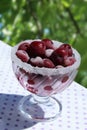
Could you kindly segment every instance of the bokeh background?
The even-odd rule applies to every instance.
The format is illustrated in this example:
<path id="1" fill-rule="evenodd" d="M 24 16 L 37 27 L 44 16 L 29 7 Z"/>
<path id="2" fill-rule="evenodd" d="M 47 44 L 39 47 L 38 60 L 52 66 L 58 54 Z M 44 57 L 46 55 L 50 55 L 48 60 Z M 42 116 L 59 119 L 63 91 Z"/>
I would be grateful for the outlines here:
<path id="1" fill-rule="evenodd" d="M 62 42 L 71 44 L 72 46 L 78 50 L 81 55 L 81 65 L 79 69 L 79 72 L 75 80 L 79 83 L 85 87 L 87 87 L 87 0 L 0 0 L 0 40 L 1 40 L 12 46 L 16 45 L 19 42 L 23 40 L 40 38 L 40 39 L 44 38 L 48 38 L 57 40 Z"/>

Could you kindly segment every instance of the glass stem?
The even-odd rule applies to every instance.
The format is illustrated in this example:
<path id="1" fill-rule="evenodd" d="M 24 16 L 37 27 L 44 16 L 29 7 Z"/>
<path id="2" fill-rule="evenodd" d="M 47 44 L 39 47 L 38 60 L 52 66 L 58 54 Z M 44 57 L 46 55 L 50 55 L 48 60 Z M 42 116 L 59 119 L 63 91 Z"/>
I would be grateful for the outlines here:
<path id="1" fill-rule="evenodd" d="M 50 97 L 46 96 L 48 97 L 41 97 L 37 95 L 33 95 L 34 101 L 38 103 L 48 103 L 50 99 Z"/>

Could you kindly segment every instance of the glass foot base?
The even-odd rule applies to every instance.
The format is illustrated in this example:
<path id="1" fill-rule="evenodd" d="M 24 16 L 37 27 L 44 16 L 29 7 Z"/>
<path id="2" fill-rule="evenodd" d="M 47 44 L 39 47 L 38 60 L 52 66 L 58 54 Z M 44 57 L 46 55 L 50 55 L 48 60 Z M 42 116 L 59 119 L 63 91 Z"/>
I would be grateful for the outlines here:
<path id="1" fill-rule="evenodd" d="M 21 113 L 22 113 L 24 117 L 26 117 L 35 121 L 49 121 L 54 119 L 58 117 L 60 114 L 62 110 L 62 106 L 60 102 L 55 98 L 51 97 L 40 97 L 35 95 L 34 97 L 30 95 L 28 96 L 27 96 L 23 98 L 22 99 L 19 103 L 19 109 Z"/>

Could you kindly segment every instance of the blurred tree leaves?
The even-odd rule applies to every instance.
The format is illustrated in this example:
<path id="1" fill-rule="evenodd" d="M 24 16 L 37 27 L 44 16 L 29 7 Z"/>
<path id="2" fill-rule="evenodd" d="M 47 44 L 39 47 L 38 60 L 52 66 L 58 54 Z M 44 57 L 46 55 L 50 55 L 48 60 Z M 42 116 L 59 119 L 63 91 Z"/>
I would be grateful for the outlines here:
<path id="1" fill-rule="evenodd" d="M 82 60 L 78 75 L 76 79 L 76 81 L 87 87 L 87 51 L 86 53 L 87 47 L 87 10 L 87 0 L 8 0 L 10 1 L 5 0 L 1 0 L 0 3 L 0 40 L 2 40 L 8 44 L 12 46 L 13 46 L 19 42 L 26 39 L 31 39 L 40 38 L 40 39 L 48 37 L 48 38 L 58 40 L 62 42 L 69 43 L 80 52 Z"/>

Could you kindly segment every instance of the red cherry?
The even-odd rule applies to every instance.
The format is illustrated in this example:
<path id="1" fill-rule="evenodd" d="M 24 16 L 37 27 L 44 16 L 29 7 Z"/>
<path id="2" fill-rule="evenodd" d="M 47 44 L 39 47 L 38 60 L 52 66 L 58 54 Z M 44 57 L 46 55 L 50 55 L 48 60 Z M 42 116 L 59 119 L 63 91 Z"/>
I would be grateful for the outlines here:
<path id="1" fill-rule="evenodd" d="M 53 62 L 55 65 L 63 65 L 64 67 L 64 64 L 68 64 L 63 62 L 65 61 L 64 60 L 68 57 L 72 56 L 73 54 L 71 46 L 68 44 L 61 44 L 63 45 L 59 45 L 61 46 L 59 47 L 55 50 L 54 51 L 50 57 L 50 58 Z"/>
<path id="2" fill-rule="evenodd" d="M 42 56 L 46 53 L 45 52 L 46 47 L 42 41 L 33 41 L 30 45 L 28 52 L 29 56 L 32 57 L 38 56 Z"/>
<path id="3" fill-rule="evenodd" d="M 43 66 L 49 68 L 54 68 L 55 66 L 53 62 L 49 59 L 45 58 L 44 60 L 43 58 Z"/>
<path id="4" fill-rule="evenodd" d="M 71 46 L 68 44 L 62 44 L 58 49 L 59 52 L 64 56 L 72 56 L 73 53 L 72 50 Z"/>
<path id="5" fill-rule="evenodd" d="M 28 83 L 32 85 L 36 84 L 35 83 L 34 80 L 30 79 L 28 79 Z"/>
<path id="6" fill-rule="evenodd" d="M 46 86 L 45 85 L 44 90 L 52 91 L 54 89 L 50 86 Z"/>
<path id="7" fill-rule="evenodd" d="M 50 58 L 55 65 L 55 66 L 59 65 L 63 65 L 64 61 L 64 57 L 61 55 L 57 55 L 59 54 L 55 51 L 51 54 Z"/>
<path id="8" fill-rule="evenodd" d="M 46 49 L 54 49 L 52 40 L 48 39 L 44 39 L 41 41 L 43 41 L 46 47 Z"/>
<path id="9" fill-rule="evenodd" d="M 21 44 L 20 44 L 18 48 L 18 50 L 22 50 L 27 51 L 28 47 L 29 49 L 30 44 L 26 42 L 25 42 Z"/>
<path id="10" fill-rule="evenodd" d="M 34 88 L 29 86 L 28 88 L 27 86 L 27 90 L 31 92 L 32 93 L 37 93 L 38 91 L 38 90 Z"/>
<path id="11" fill-rule="evenodd" d="M 18 50 L 16 53 L 16 56 L 24 62 L 28 62 L 29 58 L 29 57 L 26 51 L 22 50 Z"/>
<path id="12" fill-rule="evenodd" d="M 55 51 L 59 56 L 64 57 L 68 56 L 68 53 L 65 49 L 57 48 Z"/>
<path id="13" fill-rule="evenodd" d="M 61 82 L 64 83 L 69 79 L 69 76 L 67 75 L 65 76 L 64 76 Z"/>

